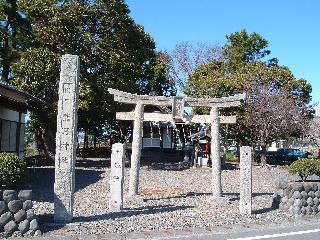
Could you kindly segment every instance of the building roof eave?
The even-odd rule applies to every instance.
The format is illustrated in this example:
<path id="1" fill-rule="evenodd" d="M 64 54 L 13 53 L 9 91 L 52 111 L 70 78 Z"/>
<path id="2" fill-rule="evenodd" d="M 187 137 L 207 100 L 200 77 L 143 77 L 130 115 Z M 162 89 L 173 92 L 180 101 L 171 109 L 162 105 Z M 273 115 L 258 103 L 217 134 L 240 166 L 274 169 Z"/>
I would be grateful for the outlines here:
<path id="1" fill-rule="evenodd" d="M 14 93 L 18 94 L 26 99 L 26 103 L 23 104 L 26 104 L 28 107 L 28 109 L 36 109 L 31 102 L 43 102 L 42 100 L 32 95 L 27 92 L 20 89 L 13 85 L 3 81 L 0 81 L 0 88 L 2 88 Z M 12 100 L 13 101 L 18 102 L 22 104 L 22 102 L 12 99 L 7 97 L 7 98 Z M 4 96 L 2 95 L 2 97 L 6 97 Z"/>
<path id="2" fill-rule="evenodd" d="M 29 108 L 29 107 L 26 103 L 12 99 L 0 94 L 0 106 L 1 106 L 8 109 L 15 111 L 26 113 Z"/>
<path id="3" fill-rule="evenodd" d="M 2 87 L 8 90 L 19 94 L 26 97 L 27 98 L 31 100 L 37 101 L 41 101 L 40 99 L 32 95 L 25 91 L 20 89 L 13 85 L 3 81 L 0 81 L 0 87 Z"/>

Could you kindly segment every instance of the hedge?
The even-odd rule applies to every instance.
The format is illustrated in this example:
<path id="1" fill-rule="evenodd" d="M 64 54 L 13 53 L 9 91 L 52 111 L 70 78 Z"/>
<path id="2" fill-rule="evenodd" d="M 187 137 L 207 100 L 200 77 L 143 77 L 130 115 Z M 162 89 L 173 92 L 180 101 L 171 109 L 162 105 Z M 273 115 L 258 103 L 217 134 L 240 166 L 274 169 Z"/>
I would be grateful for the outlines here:
<path id="1" fill-rule="evenodd" d="M 26 175 L 26 163 L 17 156 L 11 153 L 2 152 L 4 153 L 0 153 L 0 183 L 3 184 L 10 185 L 14 185 L 19 183 L 23 181 Z"/>
<path id="2" fill-rule="evenodd" d="M 296 174 L 301 177 L 302 181 L 304 181 L 306 180 L 308 176 L 315 175 L 320 176 L 320 161 L 306 158 L 301 158 L 296 161 L 292 163 L 289 167 L 289 173 L 294 174 Z"/>

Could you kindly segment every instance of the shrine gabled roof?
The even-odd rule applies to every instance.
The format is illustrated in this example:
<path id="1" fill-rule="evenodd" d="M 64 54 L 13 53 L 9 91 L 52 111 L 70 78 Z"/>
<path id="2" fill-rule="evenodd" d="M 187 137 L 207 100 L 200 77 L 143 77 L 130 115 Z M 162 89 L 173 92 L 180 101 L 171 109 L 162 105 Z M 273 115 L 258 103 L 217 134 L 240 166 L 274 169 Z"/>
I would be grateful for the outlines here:
<path id="1" fill-rule="evenodd" d="M 13 85 L 3 81 L 0 81 L 0 88 L 4 88 L 12 92 L 16 93 L 25 97 L 29 99 L 35 100 L 39 100 L 39 99 L 30 94 L 25 91 L 24 91 Z"/>
<path id="2" fill-rule="evenodd" d="M 35 97 L 27 92 L 22 90 L 15 86 L 9 83 L 2 81 L 0 81 L 0 97 L 2 101 L 2 105 L 6 106 L 10 108 L 19 109 L 35 109 L 35 106 L 31 106 L 30 100 L 31 101 L 33 101 L 40 102 L 41 100 Z"/>

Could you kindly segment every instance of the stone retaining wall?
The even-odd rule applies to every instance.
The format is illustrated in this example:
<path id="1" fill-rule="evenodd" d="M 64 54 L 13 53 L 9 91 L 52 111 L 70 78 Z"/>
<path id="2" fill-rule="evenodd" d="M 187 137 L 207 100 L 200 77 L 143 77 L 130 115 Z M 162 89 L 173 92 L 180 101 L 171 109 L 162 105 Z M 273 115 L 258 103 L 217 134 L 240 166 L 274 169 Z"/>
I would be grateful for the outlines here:
<path id="1" fill-rule="evenodd" d="M 305 182 L 301 183 L 295 182 L 285 183 L 279 184 L 278 188 L 275 194 L 273 201 L 273 207 L 287 212 L 293 215 L 299 216 L 302 215 L 314 215 L 320 212 L 320 183 Z"/>
<path id="2" fill-rule="evenodd" d="M 21 191 L 13 190 L 0 190 L 0 237 L 16 236 L 14 237 L 22 236 L 26 236 L 41 235 L 41 231 L 39 230 L 39 226 L 38 222 L 34 213 L 32 201 L 32 190 L 19 190 Z"/>

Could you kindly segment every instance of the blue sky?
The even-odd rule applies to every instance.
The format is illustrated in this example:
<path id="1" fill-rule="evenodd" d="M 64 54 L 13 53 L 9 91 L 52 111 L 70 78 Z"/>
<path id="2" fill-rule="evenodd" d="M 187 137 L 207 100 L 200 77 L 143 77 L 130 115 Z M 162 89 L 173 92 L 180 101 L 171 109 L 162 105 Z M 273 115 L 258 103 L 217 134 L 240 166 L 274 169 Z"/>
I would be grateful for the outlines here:
<path id="1" fill-rule="evenodd" d="M 176 43 L 182 41 L 216 43 L 221 45 L 225 44 L 226 40 L 225 36 L 231 33 L 245 28 L 249 33 L 256 32 L 269 41 L 269 50 L 271 50 L 271 57 L 276 57 L 281 65 L 289 66 L 296 78 L 304 78 L 312 85 L 313 89 L 312 95 L 314 103 L 320 102 L 320 0 L 314 0 L 203 0 L 125 0 L 131 12 L 130 14 L 136 22 L 144 26 L 145 30 L 155 39 L 158 50 L 169 50 L 173 49 Z"/>

